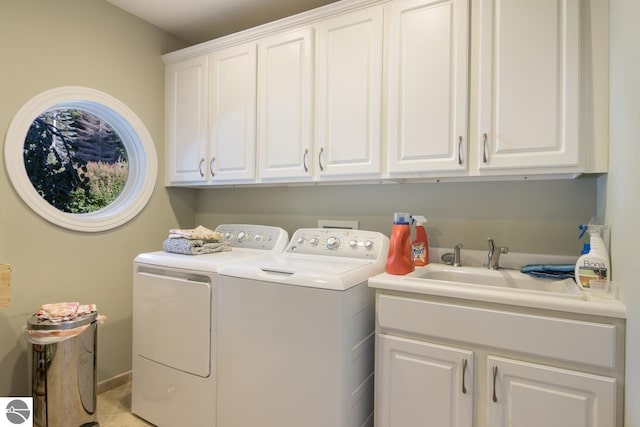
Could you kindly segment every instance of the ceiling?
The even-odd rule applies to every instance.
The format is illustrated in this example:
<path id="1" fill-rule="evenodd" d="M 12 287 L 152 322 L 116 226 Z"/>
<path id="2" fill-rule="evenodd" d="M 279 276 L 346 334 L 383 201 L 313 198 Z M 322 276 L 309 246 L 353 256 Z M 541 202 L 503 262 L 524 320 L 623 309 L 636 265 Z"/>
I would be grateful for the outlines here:
<path id="1" fill-rule="evenodd" d="M 110 3 L 192 44 L 203 42 L 308 10 L 337 1 L 335 0 L 106 0 Z"/>

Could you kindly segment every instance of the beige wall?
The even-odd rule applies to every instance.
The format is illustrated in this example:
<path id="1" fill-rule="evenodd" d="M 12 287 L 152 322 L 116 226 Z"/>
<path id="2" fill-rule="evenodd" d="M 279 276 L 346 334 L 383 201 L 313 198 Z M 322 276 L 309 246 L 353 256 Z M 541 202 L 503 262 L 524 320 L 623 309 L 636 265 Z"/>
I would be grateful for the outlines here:
<path id="1" fill-rule="evenodd" d="M 196 222 L 209 226 L 225 222 L 240 222 L 279 225 L 291 233 L 302 227 L 315 227 L 318 219 L 338 219 L 359 220 L 360 228 L 378 231 L 389 234 L 394 212 L 406 212 L 423 215 L 428 219 L 427 228 L 431 246 L 452 247 L 459 242 L 469 249 L 487 249 L 486 237 L 492 236 L 498 244 L 509 247 L 511 251 L 518 252 L 576 255 L 579 247 L 577 226 L 597 214 L 597 180 L 593 177 L 574 180 L 542 181 L 406 184 L 395 184 L 213 189 L 200 191 L 198 195 Z"/>
<path id="2" fill-rule="evenodd" d="M 640 35 L 638 20 L 640 16 L 640 3 L 636 0 L 618 0 L 610 2 L 611 58 L 610 161 L 610 171 L 604 183 L 606 187 L 606 219 L 612 230 L 612 278 L 620 285 L 622 301 L 627 305 L 627 341 L 625 391 L 625 427 L 640 427 L 640 353 L 640 284 L 638 280 L 638 251 L 640 243 L 639 225 L 640 221 L 640 192 L 638 188 L 640 181 L 640 120 L 640 51 L 637 45 Z"/>
<path id="3" fill-rule="evenodd" d="M 27 369 L 27 346 L 21 331 L 27 320 L 43 303 L 74 301 L 97 304 L 100 312 L 108 316 L 108 322 L 99 328 L 98 381 L 131 370 L 132 260 L 138 252 L 159 249 L 167 229 L 178 224 L 189 226 L 193 220 L 193 192 L 188 190 L 166 190 L 162 185 L 164 172 L 161 167 L 154 194 L 149 204 L 137 218 L 113 231 L 91 234 L 67 231 L 38 218 L 18 197 L 8 180 L 3 158 L 0 167 L 0 263 L 12 264 L 12 299 L 10 308 L 0 308 L 0 396 L 28 394 Z M 24 103 L 41 92 L 58 86 L 79 85 L 101 90 L 123 101 L 140 117 L 154 139 L 160 163 L 164 161 L 163 144 L 164 125 L 163 102 L 164 65 L 159 55 L 183 47 L 184 43 L 100 0 L 22 0 L 0 2 L 0 141 L 4 138 L 11 119 Z"/>

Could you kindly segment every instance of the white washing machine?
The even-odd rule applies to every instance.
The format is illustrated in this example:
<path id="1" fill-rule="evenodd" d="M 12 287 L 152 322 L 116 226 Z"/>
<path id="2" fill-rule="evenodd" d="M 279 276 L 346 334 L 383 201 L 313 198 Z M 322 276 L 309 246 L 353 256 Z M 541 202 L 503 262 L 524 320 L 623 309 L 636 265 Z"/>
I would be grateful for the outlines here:
<path id="1" fill-rule="evenodd" d="M 220 270 L 219 296 L 218 375 L 218 427 L 373 427 L 374 389 L 374 291 L 367 286 L 367 278 L 383 272 L 390 240 L 382 233 L 357 230 L 319 229 L 299 229 L 282 254 L 253 261 L 226 266 Z"/>
<path id="2" fill-rule="evenodd" d="M 221 225 L 216 228 L 231 245 L 232 251 L 203 255 L 184 255 L 161 252 L 139 254 L 134 261 L 133 313 L 132 408 L 132 412 L 158 426 L 215 426 L 216 412 L 216 339 L 218 331 L 217 312 L 219 307 L 218 286 L 218 272 L 223 266 L 282 252 L 288 242 L 288 233 L 281 228 L 255 225 Z"/>

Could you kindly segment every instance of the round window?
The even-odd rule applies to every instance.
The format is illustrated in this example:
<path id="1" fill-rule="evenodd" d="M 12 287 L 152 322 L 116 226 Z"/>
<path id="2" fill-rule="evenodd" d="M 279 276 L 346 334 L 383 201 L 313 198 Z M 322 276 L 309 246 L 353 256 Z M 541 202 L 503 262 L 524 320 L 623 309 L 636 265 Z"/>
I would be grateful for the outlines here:
<path id="1" fill-rule="evenodd" d="M 96 90 L 78 87 L 64 87 L 51 90 L 36 96 L 21 108 L 12 121 L 5 140 L 5 162 L 10 179 L 19 195 L 30 208 L 50 222 L 69 229 L 92 232 L 112 229 L 130 220 L 145 207 L 152 194 L 157 174 L 157 160 L 151 137 L 142 123 L 132 111 L 117 99 Z"/>

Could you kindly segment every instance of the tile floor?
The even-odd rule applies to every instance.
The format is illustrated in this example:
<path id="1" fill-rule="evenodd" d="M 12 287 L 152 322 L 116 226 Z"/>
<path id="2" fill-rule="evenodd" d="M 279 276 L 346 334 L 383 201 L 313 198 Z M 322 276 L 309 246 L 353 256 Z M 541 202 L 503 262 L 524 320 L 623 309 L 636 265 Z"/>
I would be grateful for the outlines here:
<path id="1" fill-rule="evenodd" d="M 153 426 L 149 423 L 131 413 L 131 381 L 124 384 L 98 394 L 97 399 L 98 422 L 101 427 L 138 427 Z"/>

